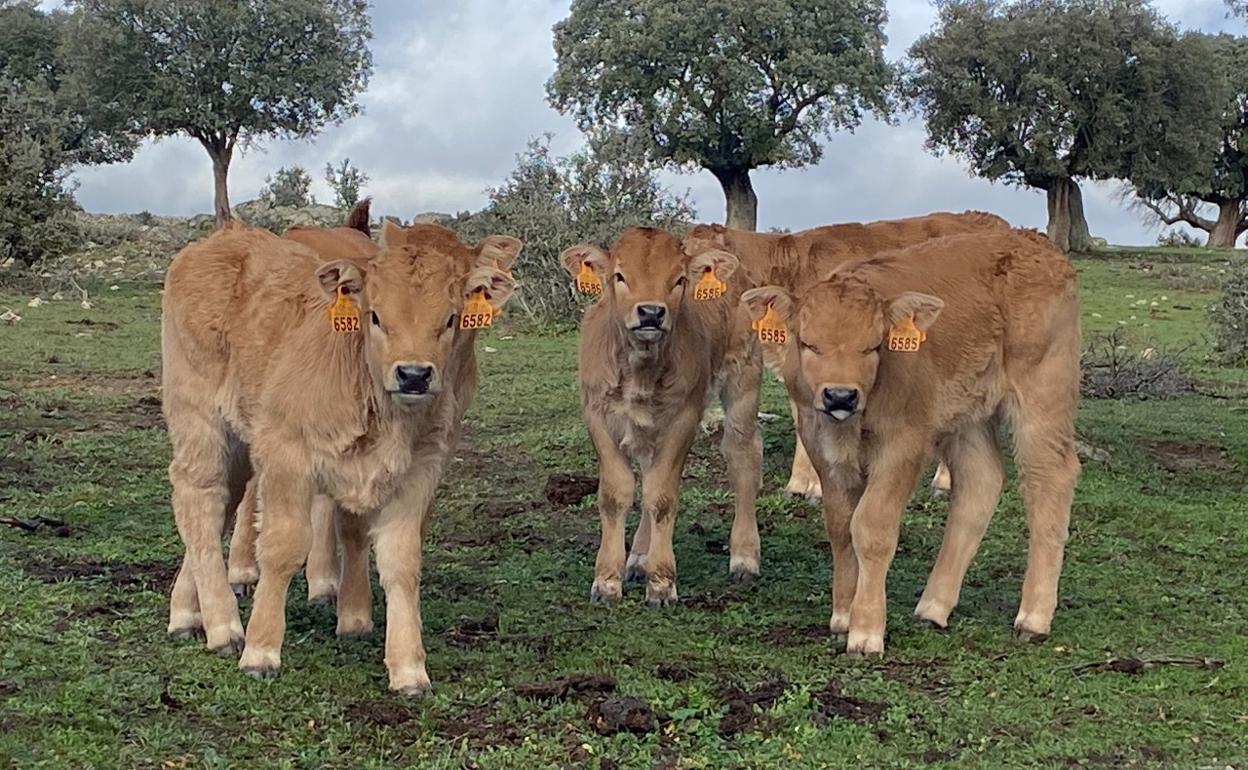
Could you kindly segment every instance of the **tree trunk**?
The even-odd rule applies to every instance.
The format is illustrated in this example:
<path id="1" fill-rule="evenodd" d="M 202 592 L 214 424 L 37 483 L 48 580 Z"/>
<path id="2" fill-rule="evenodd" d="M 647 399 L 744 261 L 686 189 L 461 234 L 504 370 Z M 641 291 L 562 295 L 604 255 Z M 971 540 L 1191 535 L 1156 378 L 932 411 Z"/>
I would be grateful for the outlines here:
<path id="1" fill-rule="evenodd" d="M 710 169 L 720 183 L 724 193 L 726 202 L 726 225 L 730 228 L 754 231 L 757 227 L 757 198 L 751 182 L 749 169 L 737 168 L 733 169 Z"/>
<path id="2" fill-rule="evenodd" d="M 1047 233 L 1050 240 L 1064 252 L 1079 252 L 1088 251 L 1093 245 L 1084 213 L 1081 191 L 1077 182 L 1068 178 L 1060 178 L 1051 183 L 1047 190 L 1048 220 Z"/>
<path id="3" fill-rule="evenodd" d="M 1220 202 L 1218 216 L 1213 228 L 1209 232 L 1207 247 L 1218 248 L 1233 248 L 1240 233 L 1248 226 L 1243 211 L 1243 203 L 1239 200 Z"/>
<path id="4" fill-rule="evenodd" d="M 214 152 L 210 150 L 210 155 L 212 159 L 214 179 L 214 205 L 217 230 L 221 228 L 232 218 L 228 193 L 228 174 L 230 159 L 230 152 Z"/>

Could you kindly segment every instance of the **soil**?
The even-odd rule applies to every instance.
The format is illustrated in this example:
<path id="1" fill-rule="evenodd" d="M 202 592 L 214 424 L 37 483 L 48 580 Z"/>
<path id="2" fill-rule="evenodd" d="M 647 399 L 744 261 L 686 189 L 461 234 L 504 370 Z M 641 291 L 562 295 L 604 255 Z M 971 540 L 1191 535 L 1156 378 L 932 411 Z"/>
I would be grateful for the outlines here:
<path id="1" fill-rule="evenodd" d="M 860 724 L 877 722 L 887 708 L 887 704 L 868 701 L 843 694 L 839 682 L 832 680 L 822 689 L 813 694 L 816 706 L 812 719 L 817 725 L 825 726 L 835 719 L 845 719 Z"/>
<path id="2" fill-rule="evenodd" d="M 727 711 L 721 718 L 719 730 L 721 736 L 730 737 L 739 733 L 752 731 L 761 727 L 764 734 L 770 733 L 770 728 L 766 725 L 758 725 L 760 721 L 770 721 L 755 714 L 754 707 L 766 710 L 772 707 L 783 697 L 789 686 L 788 681 L 782 677 L 775 677 L 748 690 L 735 683 L 721 683 L 719 694 L 720 700 L 727 705 Z"/>
<path id="3" fill-rule="evenodd" d="M 632 696 L 624 696 L 591 704 L 587 716 L 590 725 L 600 734 L 606 736 L 627 732 L 640 735 L 653 732 L 658 729 L 658 717 L 651 707 L 642 699 Z"/>
<path id="4" fill-rule="evenodd" d="M 655 670 L 655 674 L 656 678 L 675 683 L 688 681 L 695 676 L 694 672 L 682 663 L 660 663 Z"/>
<path id="5" fill-rule="evenodd" d="M 522 684 L 515 687 L 513 692 L 519 697 L 540 700 L 562 700 L 576 696 L 612 693 L 616 688 L 616 680 L 608 675 L 598 674 L 575 674 L 562 679 L 546 682 L 537 682 Z"/>
<path id="6" fill-rule="evenodd" d="M 352 725 L 383 727 L 389 728 L 403 724 L 417 718 L 421 712 L 417 709 L 391 702 L 379 701 L 361 701 L 347 705 L 342 716 Z"/>
<path id="7" fill-rule="evenodd" d="M 596 493 L 598 484 L 598 478 L 586 475 L 557 473 L 548 477 L 545 488 L 545 496 L 552 504 L 564 506 L 576 506 L 586 497 Z"/>
<path id="8" fill-rule="evenodd" d="M 179 567 L 177 561 L 154 561 L 134 563 L 93 559 L 89 557 L 47 555 L 34 558 L 23 566 L 24 571 L 32 577 L 45 583 L 57 583 L 71 580 L 104 579 L 113 587 L 123 589 L 165 590 L 171 585 Z"/>
<path id="9" fill-rule="evenodd" d="M 1155 441 L 1144 444 L 1144 448 L 1159 468 L 1172 473 L 1200 470 L 1232 470 L 1236 465 L 1224 448 L 1209 444 L 1174 441 Z"/>
<path id="10" fill-rule="evenodd" d="M 465 647 L 475 646 L 483 642 L 496 637 L 499 629 L 497 615 L 488 615 L 478 619 L 464 618 L 447 632 L 447 639 L 456 646 Z"/>

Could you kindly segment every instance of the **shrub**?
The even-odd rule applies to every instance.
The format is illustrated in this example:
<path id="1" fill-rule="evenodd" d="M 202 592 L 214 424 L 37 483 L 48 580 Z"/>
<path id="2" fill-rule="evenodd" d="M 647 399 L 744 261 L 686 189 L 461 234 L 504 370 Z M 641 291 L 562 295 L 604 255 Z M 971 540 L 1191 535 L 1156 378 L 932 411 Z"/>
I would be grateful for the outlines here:
<path id="1" fill-rule="evenodd" d="M 623 142 L 602 142 L 593 150 L 584 150 L 565 157 L 552 157 L 548 136 L 530 141 L 526 150 L 517 156 L 517 167 L 503 185 L 488 191 L 489 202 L 484 210 L 473 214 L 461 213 L 447 224 L 471 242 L 490 234 L 508 234 L 522 239 L 526 244 L 515 270 L 524 290 L 514 299 L 532 319 L 545 322 L 574 323 L 583 301 L 575 292 L 557 257 L 564 248 L 582 241 L 608 246 L 624 228 L 634 225 L 648 225 L 679 230 L 696 216 L 686 197 L 677 197 L 657 182 L 655 168 L 641 160 L 641 155 Z"/>
<path id="2" fill-rule="evenodd" d="M 334 192 L 334 205 L 341 209 L 350 209 L 359 201 L 362 187 L 369 181 L 369 176 L 350 164 L 350 158 L 344 158 L 337 169 L 331 164 L 326 165 L 326 181 Z"/>
<path id="3" fill-rule="evenodd" d="M 1162 233 L 1157 240 L 1157 245 L 1167 247 L 1203 247 L 1204 244 L 1197 238 L 1186 231 L 1181 229 L 1173 229 Z"/>
<path id="4" fill-rule="evenodd" d="M 266 178 L 266 186 L 261 190 L 260 197 L 269 199 L 274 205 L 279 206 L 299 208 L 311 205 L 315 202 L 310 192 L 313 178 L 301 167 L 296 165 L 278 169 L 273 176 Z"/>
<path id="5" fill-rule="evenodd" d="M 1239 366 L 1248 365 L 1248 268 L 1240 268 L 1229 275 L 1224 285 L 1222 296 L 1210 309 L 1210 315 L 1214 325 L 1216 349 L 1222 362 L 1228 365 Z"/>
<path id="6" fill-rule="evenodd" d="M 1082 357 L 1081 393 L 1085 398 L 1100 399 L 1127 399 L 1144 400 L 1176 398 L 1193 391 L 1193 384 L 1183 367 L 1178 355 L 1172 351 L 1161 351 L 1151 347 L 1132 353 L 1124 342 L 1121 329 L 1114 332 L 1093 337 Z"/>

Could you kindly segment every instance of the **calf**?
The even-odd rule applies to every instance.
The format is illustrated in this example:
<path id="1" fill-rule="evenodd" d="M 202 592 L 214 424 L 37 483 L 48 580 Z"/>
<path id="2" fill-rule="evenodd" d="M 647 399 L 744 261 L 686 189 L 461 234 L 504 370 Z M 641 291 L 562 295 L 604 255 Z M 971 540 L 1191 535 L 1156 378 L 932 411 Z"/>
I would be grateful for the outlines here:
<path id="1" fill-rule="evenodd" d="M 932 238 L 1010 227 L 1004 220 L 992 214 L 969 211 L 959 214 L 940 212 L 924 216 L 897 220 L 885 220 L 864 224 L 850 223 L 818 227 L 794 234 L 764 233 L 727 228 L 719 225 L 698 225 L 693 228 L 686 242 L 696 249 L 714 245 L 736 254 L 755 285 L 774 284 L 796 293 L 824 278 L 839 265 L 847 261 L 909 246 Z M 798 436 L 787 491 L 791 494 L 815 499 L 821 495 L 819 479 Z M 784 346 L 764 343 L 763 354 L 766 366 L 779 376 Z M 937 493 L 948 493 L 950 486 L 949 473 L 942 462 L 931 484 Z M 795 420 L 797 408 L 792 405 Z"/>
<path id="2" fill-rule="evenodd" d="M 833 549 L 832 633 L 846 634 L 850 653 L 881 653 L 885 626 L 885 577 L 896 548 L 901 514 L 934 447 L 938 445 L 954 477 L 948 522 L 940 553 L 915 612 L 920 619 L 943 628 L 958 599 L 961 583 L 997 502 L 1004 480 L 996 427 L 1002 418 L 1012 426 L 1030 539 L 1027 570 L 1015 630 L 1021 637 L 1043 637 L 1049 633 L 1079 464 L 1073 439 L 1080 352 L 1079 315 L 1074 272 L 1064 256 L 1040 235 L 1013 229 L 936 239 L 882 257 L 846 264 L 796 298 L 784 287 L 766 286 L 747 292 L 742 299 L 754 318 L 779 318 L 796 341 L 783 360 L 784 379 L 799 416 L 799 429 L 823 485 L 825 522 Z"/>
<path id="3" fill-rule="evenodd" d="M 722 446 L 736 502 L 730 545 L 730 573 L 740 580 L 758 575 L 760 560 L 755 501 L 761 480 L 762 443 L 756 426 L 762 363 L 738 297 L 748 285 L 733 254 L 709 247 L 689 257 L 675 237 L 659 229 L 636 227 L 625 231 L 608 252 L 591 245 L 575 245 L 562 253 L 563 265 L 581 287 L 602 293 L 599 301 L 588 310 L 581 325 L 579 365 L 583 415 L 599 461 L 598 502 L 602 531 L 591 594 L 592 601 L 617 600 L 622 594 L 622 578 L 645 577 L 647 602 L 658 606 L 677 600 L 676 571 L 672 541 L 682 470 L 711 391 L 718 392 L 725 410 Z M 641 470 L 641 517 L 626 564 L 624 523 L 635 494 L 634 461 Z"/>
<path id="4" fill-rule="evenodd" d="M 182 250 L 169 268 L 163 300 L 162 333 L 164 410 L 174 450 L 170 470 L 175 518 L 187 551 L 171 600 L 171 631 L 203 630 L 212 649 L 234 650 L 245 640 L 219 545 L 225 512 L 244 475 L 247 453 L 258 473 L 260 575 L 239 667 L 252 676 L 273 676 L 280 668 L 288 581 L 308 556 L 312 535 L 309 511 L 318 495 L 332 500 L 341 519 L 355 523 L 343 555 L 364 552 L 371 537 L 386 601 L 385 657 L 391 689 L 419 695 L 430 690 L 421 635 L 419 585 L 423 531 L 434 492 L 477 384 L 472 329 L 488 323 L 513 290 L 512 276 L 496 267 L 495 251 L 519 252 L 515 239 L 491 238 L 476 248 L 430 238 L 383 249 L 378 255 L 325 262 L 307 247 L 261 230 L 234 226 Z M 344 583 L 339 594 L 339 634 L 367 632 L 372 624 L 366 569 L 344 563 Z"/>

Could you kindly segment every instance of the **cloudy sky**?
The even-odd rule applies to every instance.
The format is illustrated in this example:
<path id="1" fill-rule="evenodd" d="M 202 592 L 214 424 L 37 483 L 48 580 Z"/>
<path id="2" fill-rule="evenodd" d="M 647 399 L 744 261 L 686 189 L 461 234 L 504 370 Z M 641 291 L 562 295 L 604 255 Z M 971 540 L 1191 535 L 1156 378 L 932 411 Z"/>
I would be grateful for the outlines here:
<path id="1" fill-rule="evenodd" d="M 365 191 L 375 197 L 375 212 L 409 217 L 423 211 L 451 212 L 482 207 L 485 188 L 503 181 L 529 138 L 551 131 L 557 152 L 574 150 L 583 140 L 570 119 L 553 112 L 544 99 L 544 84 L 554 68 L 550 29 L 567 11 L 569 0 L 373 0 L 375 74 L 363 98 L 364 114 L 304 142 L 273 142 L 234 158 L 229 182 L 234 203 L 255 197 L 267 173 L 295 162 L 314 172 L 318 200 L 332 198 L 321 177 L 326 162 L 348 157 L 373 178 Z M 910 216 L 936 210 L 984 209 L 999 213 L 1018 225 L 1043 227 L 1045 214 L 1043 194 L 988 183 L 970 176 L 956 160 L 934 157 L 924 150 L 922 125 L 905 118 L 898 127 L 871 123 L 828 140 L 824 159 L 818 166 L 800 170 L 755 172 L 760 227 L 803 228 L 825 223 Z M 206 153 L 192 140 L 173 138 L 145 145 L 130 164 L 85 169 L 77 173 L 79 201 L 90 211 L 187 214 L 211 211 L 212 174 Z M 1114 185 L 1084 185 L 1087 214 L 1093 233 L 1117 243 L 1153 243 L 1159 232 L 1116 203 Z M 926 0 L 889 0 L 889 57 L 896 58 L 932 24 L 936 9 Z M 1163 13 L 1182 27 L 1210 31 L 1243 29 L 1242 22 L 1227 21 L 1222 0 L 1157 0 Z M 707 173 L 665 174 L 665 182 L 678 191 L 689 190 L 703 220 L 723 220 L 723 199 L 715 180 Z"/>

